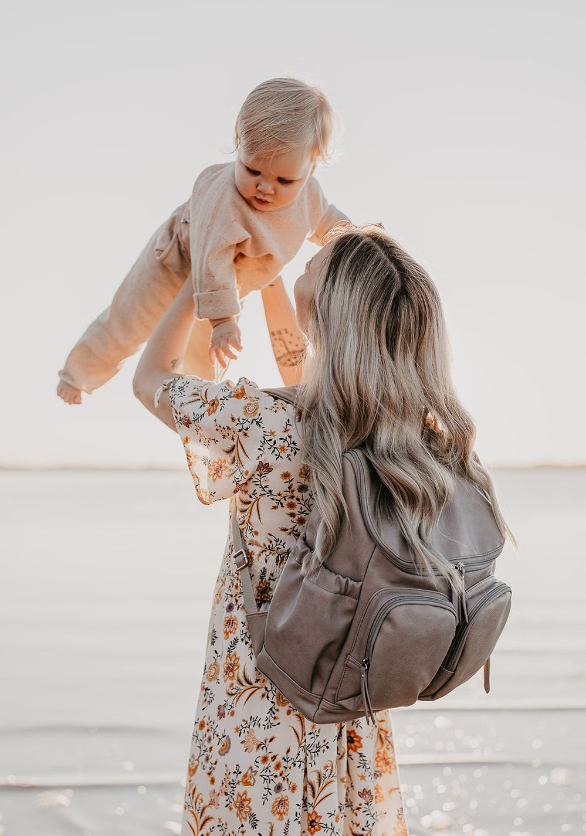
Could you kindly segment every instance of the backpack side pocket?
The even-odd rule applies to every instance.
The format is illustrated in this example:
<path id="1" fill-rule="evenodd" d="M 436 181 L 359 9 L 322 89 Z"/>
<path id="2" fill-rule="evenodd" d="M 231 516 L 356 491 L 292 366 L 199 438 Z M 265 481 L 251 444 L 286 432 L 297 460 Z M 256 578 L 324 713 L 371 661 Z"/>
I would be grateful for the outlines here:
<path id="1" fill-rule="evenodd" d="M 318 695 L 322 694 L 353 620 L 363 583 L 338 574 L 322 565 L 317 573 L 309 577 L 302 577 L 300 563 L 294 559 L 289 559 L 286 564 L 271 603 L 266 624 L 264 650 L 286 674 L 307 692 Z"/>

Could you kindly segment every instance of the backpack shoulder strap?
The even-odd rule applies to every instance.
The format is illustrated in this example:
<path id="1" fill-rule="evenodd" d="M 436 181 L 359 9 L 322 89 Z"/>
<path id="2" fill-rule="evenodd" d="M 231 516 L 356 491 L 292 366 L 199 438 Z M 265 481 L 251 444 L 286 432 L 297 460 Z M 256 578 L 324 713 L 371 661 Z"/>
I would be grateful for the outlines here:
<path id="1" fill-rule="evenodd" d="M 263 388 L 260 390 L 273 395 L 290 403 L 295 403 L 298 389 L 298 385 L 290 385 L 290 386 L 270 388 Z"/>

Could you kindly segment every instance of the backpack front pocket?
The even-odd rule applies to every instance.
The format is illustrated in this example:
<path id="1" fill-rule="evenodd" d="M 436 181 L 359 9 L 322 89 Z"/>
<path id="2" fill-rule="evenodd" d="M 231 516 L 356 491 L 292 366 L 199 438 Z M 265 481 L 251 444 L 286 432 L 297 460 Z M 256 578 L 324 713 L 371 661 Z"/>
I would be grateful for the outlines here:
<path id="1" fill-rule="evenodd" d="M 491 577 L 478 585 L 476 597 L 469 603 L 468 622 L 461 625 L 436 677 L 421 695 L 421 699 L 437 699 L 445 695 L 472 677 L 483 665 L 490 655 L 504 627 L 510 611 L 512 592 L 508 584 Z"/>
<path id="2" fill-rule="evenodd" d="M 348 657 L 336 694 L 336 703 L 345 709 L 367 711 L 369 707 L 375 711 L 401 706 L 411 705 L 436 674 L 454 638 L 457 618 L 455 609 L 448 596 L 431 590 L 421 591 L 411 589 L 395 590 L 375 594 L 369 606 L 371 611 L 367 618 L 366 628 L 360 631 L 361 643 L 353 648 Z"/>
<path id="3" fill-rule="evenodd" d="M 310 578 L 302 576 L 299 563 L 295 560 L 289 560 L 286 564 L 272 600 L 267 619 L 265 637 L 265 650 L 278 666 L 303 689 L 312 694 L 322 693 L 351 626 L 363 583 L 338 574 L 322 565 L 317 574 Z"/>

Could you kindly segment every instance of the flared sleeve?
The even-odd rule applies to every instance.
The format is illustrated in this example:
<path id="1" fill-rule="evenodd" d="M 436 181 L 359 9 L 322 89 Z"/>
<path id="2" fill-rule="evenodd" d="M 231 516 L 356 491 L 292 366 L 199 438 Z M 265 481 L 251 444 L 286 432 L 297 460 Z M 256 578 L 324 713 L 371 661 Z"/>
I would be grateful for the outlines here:
<path id="1" fill-rule="evenodd" d="M 189 470 L 193 478 L 198 498 L 204 505 L 230 497 L 257 474 L 257 466 L 271 432 L 265 432 L 264 409 L 273 409 L 274 399 L 246 377 L 240 377 L 236 383 L 228 380 L 217 383 L 206 381 L 194 376 L 185 375 L 167 379 L 155 393 L 155 407 L 157 407 L 163 390 L 168 390 L 176 428 L 183 445 Z"/>

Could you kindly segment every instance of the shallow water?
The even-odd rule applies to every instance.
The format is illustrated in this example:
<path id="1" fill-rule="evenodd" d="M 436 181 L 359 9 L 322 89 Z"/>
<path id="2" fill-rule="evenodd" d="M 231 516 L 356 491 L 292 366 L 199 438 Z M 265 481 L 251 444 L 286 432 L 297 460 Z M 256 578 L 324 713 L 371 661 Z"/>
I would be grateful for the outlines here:
<path id="1" fill-rule="evenodd" d="M 106 834 L 141 836 L 179 832 L 183 795 L 182 787 L 203 662 L 210 603 L 227 532 L 228 503 L 200 506 L 187 472 L 3 471 L 0 475 L 4 559 L 0 592 L 0 669 L 4 675 L 0 698 L 0 833 L 9 836 L 100 836 Z M 491 660 L 491 694 L 484 694 L 480 674 L 442 700 L 392 712 L 411 836 L 435 833 L 481 836 L 550 836 L 586 832 L 586 773 L 584 751 L 586 724 L 586 574 L 582 530 L 586 498 L 586 469 L 499 470 L 495 475 L 504 512 L 518 539 L 520 555 L 508 548 L 498 561 L 496 574 L 513 587 L 513 606 L 506 629 Z"/>

